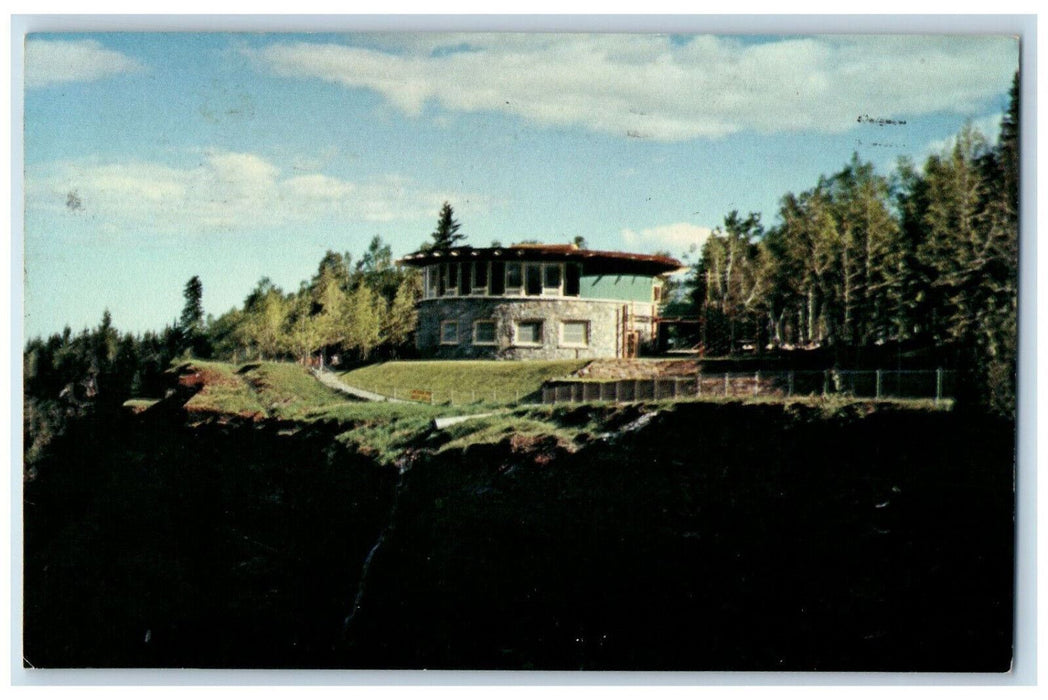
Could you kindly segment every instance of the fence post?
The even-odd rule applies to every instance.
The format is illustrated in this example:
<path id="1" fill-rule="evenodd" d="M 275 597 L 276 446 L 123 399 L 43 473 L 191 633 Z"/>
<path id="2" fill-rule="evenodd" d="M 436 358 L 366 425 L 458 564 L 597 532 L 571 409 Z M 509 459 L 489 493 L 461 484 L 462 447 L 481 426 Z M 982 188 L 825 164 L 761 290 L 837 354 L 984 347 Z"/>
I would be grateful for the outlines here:
<path id="1" fill-rule="evenodd" d="M 760 379 L 760 374 L 759 370 L 754 373 L 754 382 L 753 395 L 758 397 L 759 393 Z"/>
<path id="2" fill-rule="evenodd" d="M 679 391 L 679 378 L 674 377 L 673 381 L 673 385 L 672 398 L 675 399 L 677 398 Z"/>
<path id="3" fill-rule="evenodd" d="M 880 400 L 882 393 L 882 370 L 877 368 L 876 373 L 876 378 L 875 397 Z"/>
<path id="4" fill-rule="evenodd" d="M 639 401 L 639 391 L 640 379 L 635 379 L 633 385 L 633 401 Z"/>
<path id="5" fill-rule="evenodd" d="M 938 406 L 941 400 L 942 396 L 942 386 L 943 372 L 942 368 L 936 368 L 936 388 L 935 405 Z"/>
<path id="6" fill-rule="evenodd" d="M 823 395 L 824 397 L 828 395 L 829 391 L 829 382 L 830 370 L 824 370 Z"/>
<path id="7" fill-rule="evenodd" d="M 791 398 L 794 391 L 794 372 L 792 369 L 788 374 L 788 391 L 787 396 Z"/>
<path id="8" fill-rule="evenodd" d="M 701 396 L 701 392 L 702 372 L 698 370 L 696 377 L 696 397 Z"/>
<path id="9" fill-rule="evenodd" d="M 724 391 L 724 395 L 726 398 L 729 394 L 729 384 L 728 373 L 725 371 L 723 379 Z"/>

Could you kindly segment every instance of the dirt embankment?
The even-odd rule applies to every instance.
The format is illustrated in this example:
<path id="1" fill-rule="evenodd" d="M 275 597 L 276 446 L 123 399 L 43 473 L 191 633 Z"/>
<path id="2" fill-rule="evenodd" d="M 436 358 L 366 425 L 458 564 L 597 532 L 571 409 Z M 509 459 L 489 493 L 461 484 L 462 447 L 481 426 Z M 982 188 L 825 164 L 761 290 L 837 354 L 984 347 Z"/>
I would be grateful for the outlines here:
<path id="1" fill-rule="evenodd" d="M 504 442 L 421 454 L 401 471 L 379 464 L 335 439 L 340 426 L 316 425 L 289 435 L 276 424 L 193 424 L 125 416 L 107 429 L 85 420 L 55 444 L 26 493 L 26 657 L 37 666 L 685 670 L 1005 671 L 1011 661 L 1013 425 L 968 415 L 861 406 L 826 417 L 817 406 L 695 402 L 644 414 L 641 408 L 570 407 L 554 416 L 560 426 L 601 426 L 578 450 L 562 449 L 555 439 L 507 433 Z"/>

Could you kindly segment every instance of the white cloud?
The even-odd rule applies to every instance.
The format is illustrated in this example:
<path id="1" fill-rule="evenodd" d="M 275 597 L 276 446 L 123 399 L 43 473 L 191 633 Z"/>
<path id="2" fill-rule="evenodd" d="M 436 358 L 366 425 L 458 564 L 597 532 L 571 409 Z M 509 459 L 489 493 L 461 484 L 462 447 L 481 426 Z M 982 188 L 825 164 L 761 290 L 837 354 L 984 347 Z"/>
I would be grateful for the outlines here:
<path id="1" fill-rule="evenodd" d="M 999 138 L 1003 117 L 1003 113 L 995 113 L 970 121 L 972 129 L 982 135 L 988 145 L 995 145 Z M 924 149 L 921 160 L 933 155 L 938 155 L 952 150 L 956 142 L 956 135 L 952 135 L 943 139 L 937 139 L 927 144 Z"/>
<path id="2" fill-rule="evenodd" d="M 29 214 L 89 217 L 105 230 L 150 233 L 186 233 L 217 230 L 235 232 L 277 227 L 291 223 L 375 221 L 422 220 L 434 217 L 444 199 L 464 199 L 464 195 L 427 189 L 410 179 L 391 175 L 351 181 L 320 173 L 296 173 L 286 176 L 280 168 L 257 154 L 217 151 L 203 153 L 198 165 L 179 168 L 144 161 L 114 162 L 82 161 L 44 164 L 28 168 L 26 179 L 26 207 Z M 483 207 L 483 199 L 470 195 L 470 201 Z"/>
<path id="3" fill-rule="evenodd" d="M 622 238 L 629 249 L 650 252 L 658 250 L 668 250 L 671 254 L 679 255 L 699 252 L 707 239 L 712 234 L 712 229 L 687 222 L 679 222 L 644 229 L 637 231 L 630 229 L 622 229 L 621 234 Z"/>
<path id="4" fill-rule="evenodd" d="M 97 40 L 64 40 L 28 39 L 25 44 L 25 87 L 36 88 L 59 83 L 92 81 L 118 74 L 137 72 L 144 69 L 140 63 L 120 52 L 104 48 Z"/>
<path id="5" fill-rule="evenodd" d="M 1007 89 L 1018 62 L 1018 43 L 1014 38 L 977 36 L 826 36 L 748 43 L 732 37 L 700 36 L 682 44 L 658 35 L 423 34 L 373 38 L 380 48 L 301 42 L 276 44 L 243 52 L 277 75 L 327 81 L 348 87 L 376 90 L 404 114 L 419 115 L 429 102 L 451 111 L 509 113 L 541 125 L 580 126 L 597 131 L 669 141 L 703 137 L 717 137 L 744 130 L 772 133 L 806 129 L 841 133 L 854 127 L 859 114 L 888 118 L 946 111 L 965 113 L 985 108 L 989 100 Z"/>

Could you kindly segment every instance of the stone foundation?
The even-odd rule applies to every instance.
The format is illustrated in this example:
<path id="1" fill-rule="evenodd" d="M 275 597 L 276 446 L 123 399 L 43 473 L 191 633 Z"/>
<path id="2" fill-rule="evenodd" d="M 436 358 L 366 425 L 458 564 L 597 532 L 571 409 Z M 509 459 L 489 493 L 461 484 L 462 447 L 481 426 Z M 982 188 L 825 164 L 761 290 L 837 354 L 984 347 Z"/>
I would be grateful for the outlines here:
<path id="1" fill-rule="evenodd" d="M 571 298 L 511 297 L 454 297 L 422 300 L 419 305 L 417 344 L 423 356 L 447 359 L 587 359 L 619 356 L 622 343 L 622 309 L 625 302 Z M 584 346 L 572 346 L 561 341 L 563 321 L 588 321 L 588 343 Z M 524 344 L 515 336 L 519 322 L 542 321 L 542 343 Z M 474 343 L 474 321 L 495 321 L 495 342 L 491 345 Z M 457 323 L 457 343 L 441 343 L 441 324 L 452 321 Z M 640 323 L 638 317 L 630 328 L 640 333 L 642 343 L 650 339 L 650 323 Z M 651 313 L 650 305 L 637 305 L 636 314 L 649 318 Z"/>

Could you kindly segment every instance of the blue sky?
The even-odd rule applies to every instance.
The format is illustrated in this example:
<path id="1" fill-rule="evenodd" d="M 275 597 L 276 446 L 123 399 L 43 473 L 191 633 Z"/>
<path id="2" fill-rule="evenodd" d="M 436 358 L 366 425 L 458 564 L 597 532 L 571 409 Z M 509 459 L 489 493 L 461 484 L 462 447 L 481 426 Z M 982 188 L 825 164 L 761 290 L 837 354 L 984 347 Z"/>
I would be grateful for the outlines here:
<path id="1" fill-rule="evenodd" d="M 391 244 L 395 255 L 409 253 L 428 238 L 442 201 L 451 201 L 470 243 L 565 242 L 580 234 L 595 248 L 688 253 L 733 209 L 758 212 L 773 225 L 781 195 L 806 189 L 847 162 L 853 151 L 887 175 L 900 155 L 923 161 L 969 121 L 995 138 L 1019 54 L 1016 39 L 990 36 L 765 36 L 621 34 L 358 34 L 30 34 L 25 53 L 25 337 L 96 325 L 106 307 L 122 330 L 158 329 L 178 316 L 186 279 L 201 276 L 206 311 L 217 315 L 239 304 L 263 275 L 290 290 L 312 274 L 327 248 L 360 254 L 375 234 Z M 857 120 L 860 115 L 906 122 L 882 126 Z"/>

